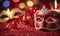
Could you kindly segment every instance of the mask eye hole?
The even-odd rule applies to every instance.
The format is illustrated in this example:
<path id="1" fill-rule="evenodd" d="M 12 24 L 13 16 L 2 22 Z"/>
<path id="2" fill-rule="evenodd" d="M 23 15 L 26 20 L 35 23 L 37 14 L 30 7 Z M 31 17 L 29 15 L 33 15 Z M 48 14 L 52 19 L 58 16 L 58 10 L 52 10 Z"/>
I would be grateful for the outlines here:
<path id="1" fill-rule="evenodd" d="M 47 21 L 51 22 L 55 21 L 51 18 L 50 17 Z"/>
<path id="2" fill-rule="evenodd" d="M 41 17 L 37 17 L 36 20 L 36 21 L 41 22 L 42 20 L 42 18 Z"/>
<path id="3" fill-rule="evenodd" d="M 57 20 L 56 19 L 52 17 L 48 17 L 50 18 L 47 18 L 46 22 L 49 23 L 53 23 Z"/>
<path id="4" fill-rule="evenodd" d="M 1 19 L 8 17 L 7 15 L 2 15 L 0 18 L 3 18 Z"/>
<path id="5" fill-rule="evenodd" d="M 14 15 L 14 16 L 19 15 L 22 13 L 16 12 Z"/>

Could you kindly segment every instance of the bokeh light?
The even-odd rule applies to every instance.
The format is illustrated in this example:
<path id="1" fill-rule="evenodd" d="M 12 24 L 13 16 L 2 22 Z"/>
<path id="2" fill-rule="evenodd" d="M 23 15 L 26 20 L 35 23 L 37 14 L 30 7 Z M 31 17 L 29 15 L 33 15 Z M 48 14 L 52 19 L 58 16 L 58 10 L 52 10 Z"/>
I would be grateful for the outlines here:
<path id="1" fill-rule="evenodd" d="M 3 3 L 3 7 L 9 7 L 10 3 L 10 1 L 4 1 Z"/>
<path id="2" fill-rule="evenodd" d="M 18 2 L 21 0 L 13 0 L 13 2 L 17 3 Z"/>
<path id="3" fill-rule="evenodd" d="M 22 9 L 26 8 L 25 7 L 25 2 L 24 4 L 23 2 L 19 4 L 19 8 Z"/>
<path id="4" fill-rule="evenodd" d="M 27 5 L 29 6 L 33 6 L 33 2 L 31 1 L 27 1 Z"/>

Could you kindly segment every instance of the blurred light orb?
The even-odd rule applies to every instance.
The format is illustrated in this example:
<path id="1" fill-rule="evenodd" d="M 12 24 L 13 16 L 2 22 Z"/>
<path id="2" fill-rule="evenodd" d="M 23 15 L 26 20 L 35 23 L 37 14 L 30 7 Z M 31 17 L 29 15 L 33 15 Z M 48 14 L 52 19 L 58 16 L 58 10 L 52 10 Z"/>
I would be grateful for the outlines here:
<path id="1" fill-rule="evenodd" d="M 13 0 L 13 2 L 17 3 L 18 2 L 21 0 Z"/>
<path id="2" fill-rule="evenodd" d="M 20 9 L 24 9 L 25 7 L 25 3 L 20 3 L 19 6 Z"/>
<path id="3" fill-rule="evenodd" d="M 27 5 L 29 6 L 33 6 L 33 2 L 31 1 L 27 1 Z"/>
<path id="4" fill-rule="evenodd" d="M 28 9 L 32 10 L 34 8 L 31 7 Z"/>
<path id="5" fill-rule="evenodd" d="M 3 7 L 9 7 L 10 3 L 10 1 L 4 1 L 3 3 Z"/>

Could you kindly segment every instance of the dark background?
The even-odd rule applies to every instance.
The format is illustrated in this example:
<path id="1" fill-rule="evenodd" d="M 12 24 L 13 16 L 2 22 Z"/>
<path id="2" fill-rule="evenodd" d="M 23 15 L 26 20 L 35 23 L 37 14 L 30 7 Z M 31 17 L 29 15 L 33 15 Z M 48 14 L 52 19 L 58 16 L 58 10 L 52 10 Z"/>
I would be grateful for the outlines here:
<path id="1" fill-rule="evenodd" d="M 5 9 L 10 8 L 11 10 L 14 6 L 14 4 L 18 4 L 18 3 L 23 2 L 26 4 L 27 0 L 21 0 L 17 3 L 12 2 L 14 1 L 13 0 L 9 0 L 10 2 L 10 6 L 6 8 L 4 7 L 3 6 L 3 2 L 7 0 L 0 0 L 0 12 Z M 53 5 L 54 7 L 54 1 L 56 0 L 35 0 L 38 2 L 33 5 L 37 7 L 41 5 L 40 2 L 44 3 L 45 2 L 46 3 L 47 2 L 51 2 Z M 60 0 L 57 0 L 59 6 L 60 3 Z M 33 2 L 35 1 L 33 0 L 32 0 Z M 42 1 L 43 1 L 44 2 L 42 2 Z"/>

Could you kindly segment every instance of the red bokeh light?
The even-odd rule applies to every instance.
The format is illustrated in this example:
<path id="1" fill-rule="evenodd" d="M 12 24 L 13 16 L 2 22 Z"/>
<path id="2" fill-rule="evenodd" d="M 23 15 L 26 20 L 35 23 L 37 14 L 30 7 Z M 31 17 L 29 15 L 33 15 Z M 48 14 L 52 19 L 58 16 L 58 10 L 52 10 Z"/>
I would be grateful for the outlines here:
<path id="1" fill-rule="evenodd" d="M 13 2 L 16 2 L 14 3 L 21 1 L 19 0 L 13 0 Z"/>

